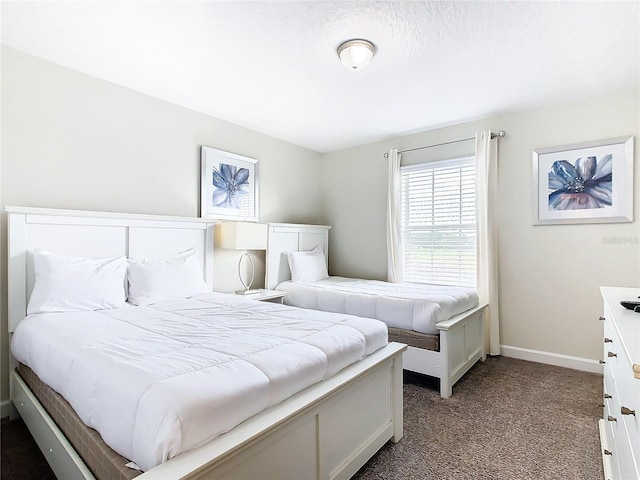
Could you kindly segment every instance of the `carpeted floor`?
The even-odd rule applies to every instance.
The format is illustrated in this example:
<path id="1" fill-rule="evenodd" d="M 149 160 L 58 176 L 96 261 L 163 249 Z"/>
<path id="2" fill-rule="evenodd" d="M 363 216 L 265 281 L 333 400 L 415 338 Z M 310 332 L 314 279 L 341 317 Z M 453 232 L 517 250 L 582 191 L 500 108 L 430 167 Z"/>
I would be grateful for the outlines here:
<path id="1" fill-rule="evenodd" d="M 434 389 L 425 388 L 423 377 L 406 374 L 404 392 L 404 413 L 405 437 L 397 444 L 389 443 L 359 471 L 353 480 L 393 479 L 556 480 L 601 480 L 604 476 L 601 458 L 597 421 L 601 417 L 602 379 L 599 375 L 503 357 L 495 357 L 477 365 L 454 386 L 453 397 L 442 400 Z"/>
<path id="2" fill-rule="evenodd" d="M 437 381 L 417 375 L 406 374 L 404 390 L 404 411 L 405 437 L 397 444 L 388 443 L 355 475 L 354 480 L 404 479 L 543 480 L 601 480 L 603 476 L 597 421 L 601 414 L 602 376 L 503 357 L 495 357 L 477 365 L 454 387 L 453 398 L 442 400 L 437 393 Z M 1 476 L 3 480 L 54 479 L 53 475 L 21 420 L 1 424 Z"/>
<path id="3" fill-rule="evenodd" d="M 5 480 L 56 480 L 44 457 L 38 448 L 22 420 L 14 420 L 1 423 L 0 432 L 1 439 L 0 448 L 1 455 L 0 479 Z"/>

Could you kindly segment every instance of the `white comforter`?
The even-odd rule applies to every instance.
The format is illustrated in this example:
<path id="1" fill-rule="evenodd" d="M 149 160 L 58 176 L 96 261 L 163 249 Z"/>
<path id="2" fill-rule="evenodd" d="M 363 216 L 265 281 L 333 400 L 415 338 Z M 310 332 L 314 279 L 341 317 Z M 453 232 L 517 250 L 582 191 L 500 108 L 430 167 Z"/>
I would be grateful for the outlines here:
<path id="1" fill-rule="evenodd" d="M 84 423 L 98 431 L 109 446 L 146 470 L 183 452 L 206 443 L 252 416 L 305 388 L 328 377 L 387 344 L 386 326 L 382 323 L 350 316 L 303 310 L 221 294 L 200 294 L 188 300 L 162 303 L 147 307 L 128 307 L 110 310 L 32 315 L 21 321 L 12 339 L 12 351 L 16 359 L 30 367 L 47 384 L 62 395 L 73 407 Z"/>
<path id="2" fill-rule="evenodd" d="M 295 283 L 288 281 L 280 283 L 275 289 L 288 292 L 284 299 L 286 304 L 303 308 L 348 314 L 378 319 L 393 327 L 417 331 L 423 333 L 437 333 L 436 323 L 446 320 L 477 305 L 479 300 L 476 292 L 473 288 L 405 283 L 393 283 L 333 276 L 323 280 Z"/>

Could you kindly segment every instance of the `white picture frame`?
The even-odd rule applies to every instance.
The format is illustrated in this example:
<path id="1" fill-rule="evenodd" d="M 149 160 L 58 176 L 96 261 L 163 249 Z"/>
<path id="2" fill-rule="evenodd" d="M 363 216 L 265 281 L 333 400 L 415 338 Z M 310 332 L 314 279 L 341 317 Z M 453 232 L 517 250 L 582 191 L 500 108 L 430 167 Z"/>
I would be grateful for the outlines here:
<path id="1" fill-rule="evenodd" d="M 201 199 L 200 218 L 214 218 L 257 222 L 259 218 L 259 195 L 258 160 L 252 158 L 206 146 L 201 146 L 201 184 L 200 193 Z"/>
<path id="2" fill-rule="evenodd" d="M 622 137 L 554 147 L 535 149 L 532 153 L 533 175 L 533 225 L 607 223 L 633 222 L 633 169 L 634 153 L 633 136 Z"/>

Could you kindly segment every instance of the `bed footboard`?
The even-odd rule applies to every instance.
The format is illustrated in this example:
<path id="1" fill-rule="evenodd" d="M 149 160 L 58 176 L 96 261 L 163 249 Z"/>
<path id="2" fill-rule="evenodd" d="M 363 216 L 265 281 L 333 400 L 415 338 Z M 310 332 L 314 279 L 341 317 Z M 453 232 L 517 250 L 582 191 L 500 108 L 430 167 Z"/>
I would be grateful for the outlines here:
<path id="1" fill-rule="evenodd" d="M 410 347 L 404 355 L 404 368 L 407 370 L 435 377 L 440 379 L 440 393 L 442 398 L 449 398 L 452 394 L 452 386 L 479 360 L 485 360 L 485 333 L 483 312 L 487 305 L 481 305 L 436 325 L 440 334 L 440 351 L 433 351 Z"/>

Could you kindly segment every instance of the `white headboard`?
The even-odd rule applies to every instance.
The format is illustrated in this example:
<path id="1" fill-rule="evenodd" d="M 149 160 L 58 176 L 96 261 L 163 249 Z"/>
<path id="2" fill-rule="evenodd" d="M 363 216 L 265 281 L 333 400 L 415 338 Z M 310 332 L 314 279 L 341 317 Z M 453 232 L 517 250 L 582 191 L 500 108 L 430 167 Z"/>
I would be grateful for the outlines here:
<path id="1" fill-rule="evenodd" d="M 311 250 L 318 246 L 322 249 L 328 262 L 328 236 L 331 226 L 293 224 L 271 223 L 268 230 L 268 241 L 266 265 L 266 289 L 273 289 L 281 282 L 292 279 L 286 254 L 290 252 Z"/>
<path id="2" fill-rule="evenodd" d="M 6 207 L 8 214 L 8 316 L 9 332 L 13 332 L 26 313 L 26 307 L 34 282 L 32 249 L 41 248 L 62 255 L 96 258 L 119 256 L 153 259 L 169 258 L 186 249 L 195 248 L 197 257 L 203 268 L 203 276 L 208 286 L 212 289 L 213 275 L 213 242 L 214 220 L 191 217 L 179 217 L 49 209 L 44 208 Z"/>

